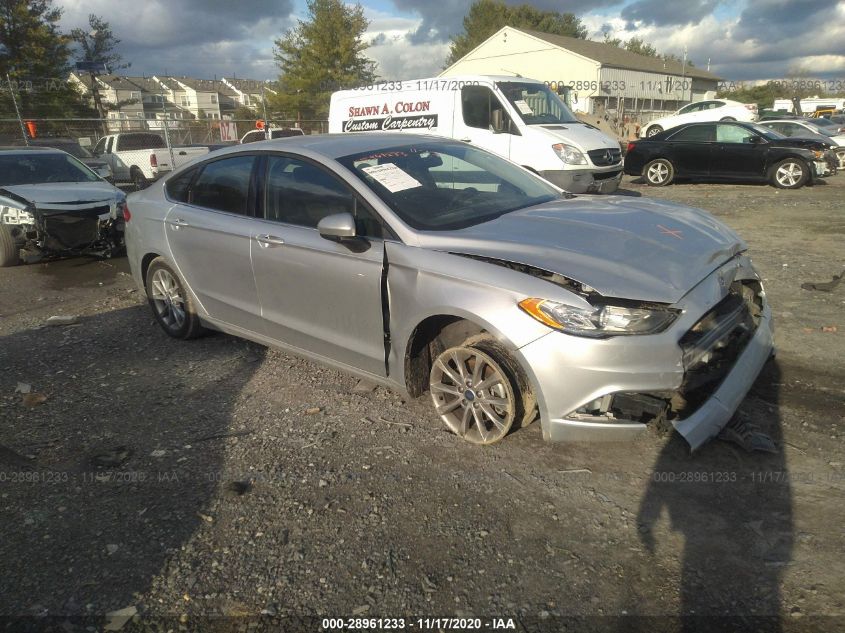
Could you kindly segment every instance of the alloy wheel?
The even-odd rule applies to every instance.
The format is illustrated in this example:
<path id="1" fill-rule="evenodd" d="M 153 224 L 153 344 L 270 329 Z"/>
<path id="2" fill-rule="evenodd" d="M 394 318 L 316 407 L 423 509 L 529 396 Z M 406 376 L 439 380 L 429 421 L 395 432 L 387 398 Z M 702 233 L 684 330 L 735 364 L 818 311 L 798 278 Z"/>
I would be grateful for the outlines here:
<path id="1" fill-rule="evenodd" d="M 472 347 L 457 347 L 446 350 L 438 356 L 433 365 L 430 378 L 430 390 L 435 409 L 450 430 L 467 441 L 477 444 L 490 444 L 503 438 L 510 431 L 516 412 L 515 395 L 509 379 L 503 369 L 489 354 Z"/>
<path id="2" fill-rule="evenodd" d="M 837 170 L 845 170 L 845 150 L 841 150 L 836 153 L 837 161 Z"/>
<path id="3" fill-rule="evenodd" d="M 776 172 L 775 177 L 779 184 L 784 187 L 795 187 L 801 180 L 803 176 L 803 168 L 798 163 L 792 162 L 785 162 L 779 166 Z"/>
<path id="4" fill-rule="evenodd" d="M 151 284 L 152 288 L 151 298 L 156 312 L 162 323 L 168 328 L 174 331 L 180 330 L 186 321 L 185 300 L 184 293 L 178 281 L 171 272 L 162 268 L 154 271 Z"/>
<path id="5" fill-rule="evenodd" d="M 651 183 L 660 184 L 665 182 L 669 175 L 669 168 L 665 163 L 657 162 L 651 165 L 647 171 L 647 177 Z"/>

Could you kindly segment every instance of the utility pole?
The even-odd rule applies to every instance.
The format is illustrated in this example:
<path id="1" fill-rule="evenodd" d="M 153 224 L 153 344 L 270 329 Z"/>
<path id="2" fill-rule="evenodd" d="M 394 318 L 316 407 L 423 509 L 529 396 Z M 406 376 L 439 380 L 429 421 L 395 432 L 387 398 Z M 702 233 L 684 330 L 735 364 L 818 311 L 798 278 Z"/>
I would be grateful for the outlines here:
<path id="1" fill-rule="evenodd" d="M 263 119 L 265 123 L 265 140 L 270 139 L 269 124 L 267 118 L 266 105 L 265 88 L 265 84 L 262 80 L 262 92 L 261 90 L 262 105 Z"/>

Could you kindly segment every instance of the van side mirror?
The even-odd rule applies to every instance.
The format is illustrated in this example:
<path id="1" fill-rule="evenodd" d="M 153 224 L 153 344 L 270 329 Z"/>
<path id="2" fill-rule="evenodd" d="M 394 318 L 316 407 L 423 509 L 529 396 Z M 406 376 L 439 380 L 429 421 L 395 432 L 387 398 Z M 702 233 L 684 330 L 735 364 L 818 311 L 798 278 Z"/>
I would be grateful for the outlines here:
<path id="1" fill-rule="evenodd" d="M 352 214 L 347 212 L 343 212 L 327 216 L 319 221 L 317 227 L 319 234 L 324 238 L 336 241 L 355 238 L 357 234 L 355 220 Z"/>

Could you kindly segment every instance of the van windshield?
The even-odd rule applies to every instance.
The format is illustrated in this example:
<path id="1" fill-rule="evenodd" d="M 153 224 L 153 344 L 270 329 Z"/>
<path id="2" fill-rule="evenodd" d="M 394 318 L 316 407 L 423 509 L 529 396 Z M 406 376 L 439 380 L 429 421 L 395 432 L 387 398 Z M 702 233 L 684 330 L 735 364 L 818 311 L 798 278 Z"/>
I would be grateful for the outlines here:
<path id="1" fill-rule="evenodd" d="M 437 231 L 461 229 L 491 220 L 504 214 L 561 197 L 561 192 L 526 170 L 487 152 L 462 144 L 432 141 L 369 151 L 339 158 L 338 162 L 349 169 L 391 208 L 405 223 L 418 230 Z"/>
<path id="2" fill-rule="evenodd" d="M 522 119 L 526 125 L 549 124 L 578 123 L 579 121 L 561 98 L 546 85 L 529 82 L 509 81 L 505 82 L 501 81 L 496 84 Z"/>

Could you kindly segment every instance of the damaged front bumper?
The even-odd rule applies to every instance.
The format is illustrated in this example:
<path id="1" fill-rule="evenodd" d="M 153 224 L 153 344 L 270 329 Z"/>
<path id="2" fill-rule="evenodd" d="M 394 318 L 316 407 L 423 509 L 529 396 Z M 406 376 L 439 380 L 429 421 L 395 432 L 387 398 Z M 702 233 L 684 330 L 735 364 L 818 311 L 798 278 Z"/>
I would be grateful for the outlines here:
<path id="1" fill-rule="evenodd" d="M 18 246 L 24 250 L 39 256 L 78 254 L 87 254 L 108 257 L 123 248 L 123 201 L 105 200 L 91 203 L 44 205 L 30 205 L 14 216 L 8 215 L 5 219 Z"/>
<path id="2" fill-rule="evenodd" d="M 771 312 L 749 260 L 741 255 L 710 275 L 676 305 L 684 311 L 672 328 L 658 335 L 619 337 L 602 340 L 578 338 L 554 332 L 518 350 L 536 391 L 544 439 L 551 441 L 624 441 L 635 439 L 651 425 L 677 429 L 695 451 L 726 426 L 773 351 Z"/>

